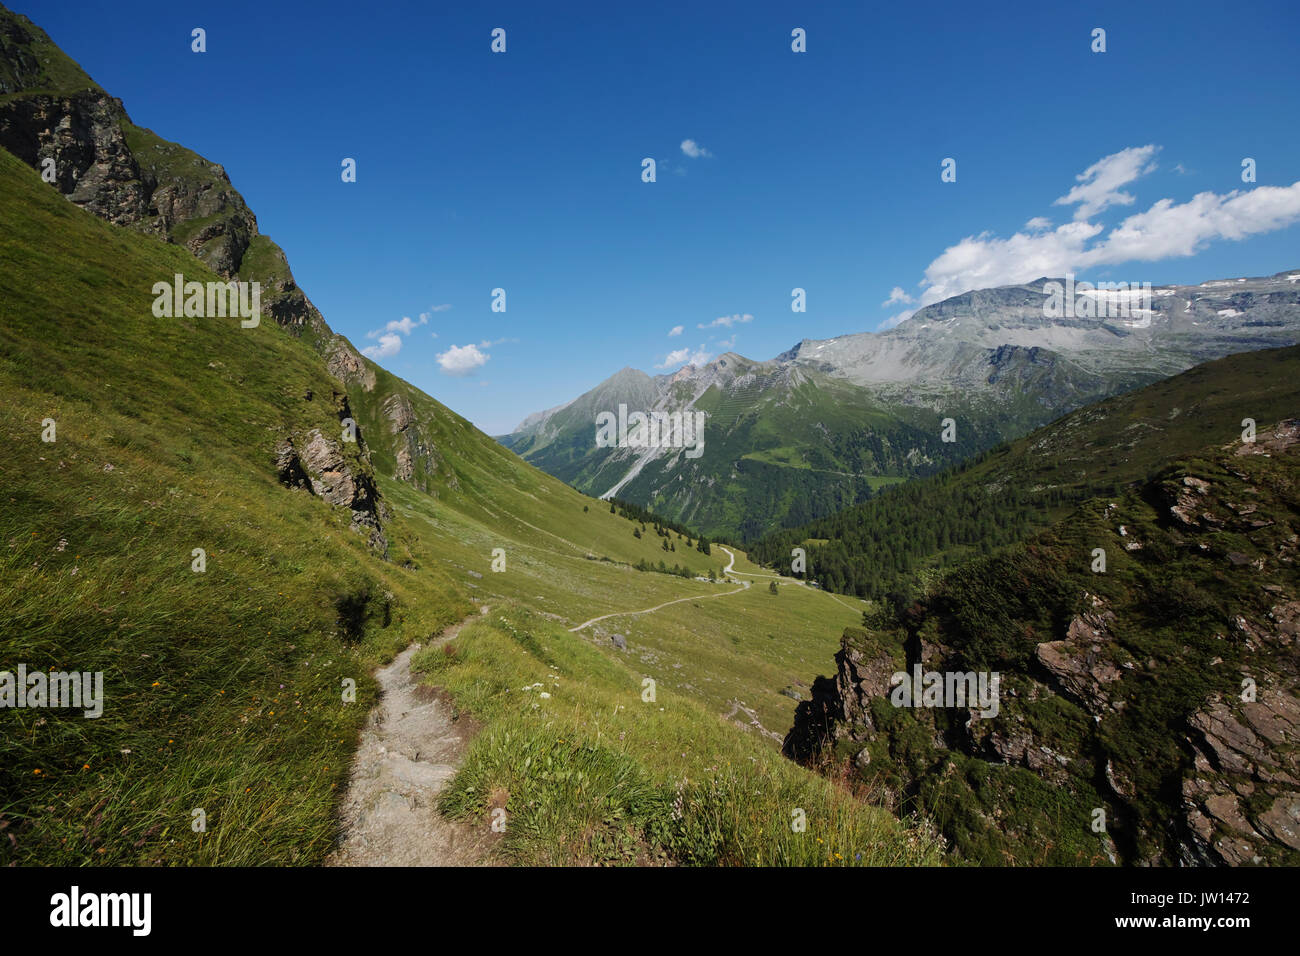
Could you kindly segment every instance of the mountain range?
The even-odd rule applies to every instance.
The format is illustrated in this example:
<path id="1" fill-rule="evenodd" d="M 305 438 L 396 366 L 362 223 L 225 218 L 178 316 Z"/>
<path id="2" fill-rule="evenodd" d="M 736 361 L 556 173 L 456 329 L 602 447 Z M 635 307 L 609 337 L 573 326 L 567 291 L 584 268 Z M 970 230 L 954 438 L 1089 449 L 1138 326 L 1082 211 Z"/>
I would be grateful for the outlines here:
<path id="1" fill-rule="evenodd" d="M 1070 300 L 1077 305 L 1053 314 L 1053 297 L 1074 283 L 1071 277 L 969 292 L 922 308 L 892 330 L 802 341 L 773 359 L 757 362 L 729 352 L 708 363 L 653 377 L 628 367 L 564 405 L 528 416 L 502 443 L 532 463 L 589 494 L 626 499 L 725 539 L 752 540 L 779 527 L 798 525 L 865 500 L 885 485 L 940 470 L 1079 408 L 1231 353 L 1296 344 L 1300 337 L 1300 270 L 1267 277 L 1212 280 L 1193 286 L 1151 287 L 1144 298 L 1130 291 L 1081 291 Z M 620 407 L 647 412 L 705 413 L 705 451 L 694 460 L 675 447 L 598 447 L 594 440 L 596 415 Z M 944 419 L 955 426 L 944 441 Z"/>

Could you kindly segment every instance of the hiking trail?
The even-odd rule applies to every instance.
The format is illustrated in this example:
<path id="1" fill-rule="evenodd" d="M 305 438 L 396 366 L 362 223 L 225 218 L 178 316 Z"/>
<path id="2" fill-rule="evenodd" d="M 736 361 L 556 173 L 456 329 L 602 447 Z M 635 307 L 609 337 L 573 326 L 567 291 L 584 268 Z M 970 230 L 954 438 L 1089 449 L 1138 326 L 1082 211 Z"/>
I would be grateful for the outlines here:
<path id="1" fill-rule="evenodd" d="M 460 866 L 493 865 L 490 850 L 495 841 L 486 826 L 476 827 L 444 818 L 437 809 L 437 798 L 456 772 L 471 734 L 465 726 L 453 721 L 451 707 L 436 690 L 422 684 L 410 670 L 411 657 L 422 645 L 413 643 L 375 673 L 380 689 L 379 699 L 368 718 L 354 760 L 342 806 L 339 844 L 325 862 L 330 866 Z M 438 648 L 450 641 L 473 616 L 444 630 L 430 645 Z"/>

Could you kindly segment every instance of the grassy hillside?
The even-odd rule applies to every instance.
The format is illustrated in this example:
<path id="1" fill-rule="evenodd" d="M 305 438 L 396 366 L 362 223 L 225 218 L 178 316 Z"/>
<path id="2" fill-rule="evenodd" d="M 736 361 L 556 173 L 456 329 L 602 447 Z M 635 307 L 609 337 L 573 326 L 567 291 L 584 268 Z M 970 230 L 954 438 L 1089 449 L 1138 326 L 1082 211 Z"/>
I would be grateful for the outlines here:
<path id="1" fill-rule="evenodd" d="M 513 608 L 467 627 L 448 649 L 423 651 L 416 663 L 484 723 L 442 805 L 443 811 L 486 827 L 492 808 L 506 810 L 503 851 L 509 861 L 529 864 L 914 865 L 939 861 L 939 844 L 925 826 L 902 829 L 887 812 L 865 806 L 842 789 L 781 758 L 776 750 L 727 726 L 699 704 L 659 685 L 649 700 L 642 669 L 630 667 L 580 642 L 544 616 Z"/>
<path id="2" fill-rule="evenodd" d="M 1144 480 L 1173 458 L 1212 443 L 1222 443 L 1242 434 L 1242 419 L 1251 418 L 1259 424 L 1280 420 L 1300 407 L 1300 346 L 1239 354 L 1205 364 L 1168 379 L 1079 410 L 1019 440 L 1007 443 L 953 470 L 882 492 L 877 498 L 836 515 L 766 537 L 749 549 L 756 560 L 789 568 L 791 547 L 807 547 L 809 576 L 838 591 L 877 598 L 914 587 L 918 572 L 950 566 L 1024 538 L 1068 514 L 1077 504 L 1099 494 L 1115 494 Z"/>
<path id="3" fill-rule="evenodd" d="M 18 90 L 42 92 L 67 92 L 98 88 L 86 73 L 59 49 L 42 30 L 25 17 L 0 7 L 0 96 Z"/>
<path id="4" fill-rule="evenodd" d="M 457 619 L 473 608 L 463 588 L 435 566 L 414 572 L 381 560 L 348 525 L 348 514 L 277 483 L 271 450 L 277 437 L 311 427 L 337 428 L 332 387 L 314 352 L 269 324 L 241 330 L 237 319 L 154 319 L 151 284 L 178 271 L 198 280 L 217 279 L 184 250 L 102 222 L 69 203 L 9 154 L 0 150 L 0 426 L 8 451 L 0 467 L 5 506 L 0 512 L 0 619 L 3 666 L 104 672 L 104 715 L 93 720 L 55 710 L 13 709 L 1 714 L 0 818 L 6 825 L 0 860 L 30 863 L 304 863 L 320 859 L 332 842 L 335 789 L 344 780 L 355 733 L 373 699 L 368 670 L 380 657 Z M 207 834 L 190 831 L 192 810 L 207 812 Z M 357 703 L 343 703 L 341 681 L 357 680 Z M 194 548 L 206 550 L 206 571 L 191 571 Z M 55 442 L 41 441 L 45 419 L 55 421 Z"/>
<path id="5" fill-rule="evenodd" d="M 670 801 L 635 817 L 642 861 L 795 862 L 934 861 L 936 843 L 781 759 L 776 739 L 792 719 L 797 697 L 860 607 L 785 580 L 773 595 L 759 576 L 754 587 L 635 570 L 635 565 L 679 564 L 695 577 L 720 577 L 731 556 L 717 546 L 706 556 L 673 532 L 662 538 L 524 463 L 431 398 L 376 368 L 371 389 L 358 377 L 348 388 L 363 442 L 343 447 L 351 468 L 377 480 L 388 558 L 349 527 L 349 512 L 277 481 L 275 447 L 283 436 L 338 429 L 340 383 L 328 374 L 313 340 L 269 322 L 243 330 L 236 319 L 156 319 L 151 285 L 178 272 L 200 281 L 217 279 L 188 250 L 102 221 L 69 203 L 29 168 L 0 150 L 0 429 L 10 450 L 0 467 L 7 507 L 1 513 L 0 668 L 103 671 L 106 701 L 99 719 L 63 710 L 7 709 L 0 716 L 5 760 L 0 776 L 0 863 L 310 864 L 321 861 L 334 844 L 336 806 L 358 730 L 375 698 L 369 670 L 404 646 L 488 605 L 495 608 L 452 645 L 469 662 L 521 620 L 545 639 L 545 663 L 532 643 L 503 650 L 488 675 L 445 668 L 437 674 L 486 725 L 484 741 L 458 781 L 455 813 L 475 815 L 473 781 L 492 773 L 487 756 L 508 754 L 512 775 L 523 765 L 500 735 L 519 721 L 509 745 L 537 753 L 552 746 L 558 726 L 533 723 L 510 710 L 525 677 L 563 661 L 582 686 L 574 707 L 604 707 L 654 673 L 669 709 L 620 744 L 620 756 L 659 797 L 721 758 L 758 767 L 771 786 L 733 828 L 680 827 Z M 568 836 L 586 830 L 587 805 L 557 798 L 511 859 L 615 860 Z M 395 394 L 410 401 L 429 457 L 422 473 L 397 480 L 399 439 L 382 405 Z M 787 822 L 795 806 L 809 814 L 808 840 L 795 844 Z M 575 709 L 565 741 L 588 739 Z M 659 746 L 667 733 L 690 743 L 672 755 Z M 191 570 L 195 547 L 206 550 L 206 571 Z M 55 442 L 41 441 L 44 420 L 55 420 Z M 355 703 L 342 699 L 346 679 L 358 682 Z M 735 569 L 755 576 L 758 569 L 737 553 Z M 194 810 L 206 813 L 206 832 L 193 831 Z M 654 614 L 616 616 L 677 601 Z M 496 548 L 505 553 L 505 570 L 492 570 Z M 627 652 L 612 647 L 614 633 L 626 634 Z M 592 617 L 617 615 L 571 632 Z"/>

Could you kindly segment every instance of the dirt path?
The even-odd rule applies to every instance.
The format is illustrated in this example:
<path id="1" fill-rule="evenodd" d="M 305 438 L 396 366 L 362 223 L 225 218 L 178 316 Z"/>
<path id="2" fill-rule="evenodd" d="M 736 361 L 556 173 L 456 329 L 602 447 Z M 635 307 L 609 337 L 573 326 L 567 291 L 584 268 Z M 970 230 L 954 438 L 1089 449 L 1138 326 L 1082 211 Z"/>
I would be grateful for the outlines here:
<path id="1" fill-rule="evenodd" d="M 464 726 L 453 723 L 450 706 L 410 672 L 411 656 L 420 648 L 418 644 L 407 648 L 375 674 L 380 686 L 380 700 L 371 713 L 354 760 L 347 791 L 341 808 L 341 842 L 325 863 L 332 866 L 457 866 L 490 865 L 491 836 L 486 827 L 475 828 L 443 818 L 437 810 L 437 796 L 454 775 L 469 738 Z M 437 647 L 452 639 L 469 619 L 447 629 L 433 643 Z"/>
<path id="2" fill-rule="evenodd" d="M 733 570 L 735 555 L 728 547 L 718 545 L 731 556 L 731 561 L 724 571 L 726 573 L 748 577 L 755 577 L 776 578 L 784 585 L 795 585 L 807 588 L 807 583 L 801 580 L 781 575 Z M 864 609 L 847 603 L 831 592 L 821 589 L 822 593 L 837 603 L 856 612 Z M 868 603 L 859 599 L 864 606 Z"/>
<path id="3" fill-rule="evenodd" d="M 632 611 L 614 612 L 596 617 L 569 629 L 570 632 L 575 633 L 584 629 L 590 625 L 609 618 L 623 616 L 634 616 L 648 614 L 674 604 L 683 602 L 718 598 L 742 592 L 751 586 L 748 582 L 741 582 L 741 587 L 731 591 L 714 594 L 694 595 L 669 601 L 650 608 Z"/>
<path id="4" fill-rule="evenodd" d="M 746 581 L 736 581 L 742 586 L 734 590 L 717 594 L 703 595 L 695 595 L 666 602 L 656 606 L 642 610 L 615 612 L 596 617 L 569 629 L 573 634 L 593 624 L 609 618 L 621 616 L 635 616 L 651 613 L 671 605 L 688 601 L 718 598 L 742 592 L 752 586 Z M 770 577 L 780 579 L 782 583 L 804 585 L 801 581 L 779 575 L 774 575 L 751 572 L 743 572 L 734 570 L 736 555 L 731 549 L 721 545 L 717 545 L 729 555 L 729 564 L 721 570 L 723 575 L 742 575 L 748 577 Z"/>

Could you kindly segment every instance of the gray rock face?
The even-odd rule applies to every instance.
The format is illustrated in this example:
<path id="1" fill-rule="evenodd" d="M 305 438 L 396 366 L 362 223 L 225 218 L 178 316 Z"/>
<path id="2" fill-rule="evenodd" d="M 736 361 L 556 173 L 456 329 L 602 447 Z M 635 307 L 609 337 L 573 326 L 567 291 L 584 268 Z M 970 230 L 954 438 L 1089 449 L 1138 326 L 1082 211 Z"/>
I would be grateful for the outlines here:
<path id="1" fill-rule="evenodd" d="M 146 231 L 162 235 L 166 230 L 150 200 L 156 184 L 143 173 L 126 143 L 119 121 L 126 117 L 121 102 L 96 89 L 65 96 L 41 95 L 16 99 L 0 105 L 0 145 L 39 170 L 46 159 L 54 162 L 55 186 L 73 202 L 117 225 L 140 226 Z"/>
<path id="2" fill-rule="evenodd" d="M 1121 678 L 1121 670 L 1109 659 L 1111 640 L 1107 627 L 1114 617 L 1094 598 L 1095 609 L 1072 619 L 1068 626 L 1066 638 L 1059 641 L 1040 643 L 1036 649 L 1036 658 L 1051 677 L 1055 686 L 1061 693 L 1085 704 L 1093 711 L 1112 707 L 1106 687 Z"/>
<path id="3" fill-rule="evenodd" d="M 285 439 L 278 443 L 275 449 L 275 465 L 278 481 L 287 487 L 305 489 L 314 493 L 311 481 L 304 468 L 290 439 Z"/>
<path id="4" fill-rule="evenodd" d="M 332 375 L 346 384 L 358 383 L 366 393 L 373 391 L 376 383 L 375 373 L 343 336 L 335 336 L 328 347 L 326 355 L 327 369 Z"/>
<path id="5" fill-rule="evenodd" d="M 388 420 L 390 433 L 394 436 L 394 450 L 396 465 L 395 477 L 401 480 L 413 482 L 420 487 L 427 487 L 426 478 L 438 470 L 438 460 L 432 442 L 427 440 L 418 422 L 411 402 L 403 395 L 395 393 L 386 398 L 381 406 L 384 417 Z"/>
<path id="6" fill-rule="evenodd" d="M 324 436 L 319 429 L 310 429 L 300 449 L 289 437 L 278 443 L 275 450 L 275 467 L 281 482 L 290 487 L 304 488 L 331 505 L 349 509 L 352 517 L 351 529 L 367 535 L 371 547 L 387 553 L 387 541 L 381 527 L 379 497 L 372 476 L 363 464 L 351 461 L 342 451 L 340 442 Z"/>
<path id="7" fill-rule="evenodd" d="M 1031 362 L 1051 359 L 1065 362 L 1084 374 L 1110 376 L 1134 371 L 1151 381 L 1233 352 L 1295 344 L 1300 338 L 1300 269 L 1271 276 L 1207 281 L 1195 286 L 1154 286 L 1148 308 L 1129 301 L 1127 312 L 1096 317 L 1048 317 L 1045 312 L 1047 282 L 1065 283 L 1065 279 L 1038 279 L 1024 285 L 971 291 L 925 307 L 895 328 L 882 333 L 857 333 L 826 340 L 804 340 L 777 359 L 817 367 L 858 384 L 873 386 L 943 384 L 982 388 L 997 384 L 1000 370 L 1020 351 Z M 1120 299 L 1106 297 L 1109 312 L 1119 312 Z"/>
<path id="8" fill-rule="evenodd" d="M 783 753 L 795 760 L 808 760 L 825 746 L 846 739 L 864 743 L 874 740 L 877 730 L 871 712 L 873 701 L 888 697 L 891 688 L 890 679 L 895 672 L 906 668 L 906 660 L 900 653 L 866 640 L 866 633 L 851 627 L 842 636 L 840 649 L 835 656 L 836 672 L 833 678 L 819 676 L 812 685 L 809 699 L 801 701 L 796 708 L 795 722 L 782 743 Z"/>
<path id="9" fill-rule="evenodd" d="M 222 277 L 234 277 L 258 229 L 255 217 L 231 185 L 224 168 L 132 126 L 121 101 L 95 88 L 68 95 L 28 95 L 0 105 L 0 145 L 39 170 L 47 159 L 54 162 L 55 186 L 71 201 L 106 220 L 182 244 Z M 136 155 L 129 141 L 133 137 L 144 155 Z"/>
<path id="10" fill-rule="evenodd" d="M 321 316 L 295 282 L 282 251 L 259 232 L 256 217 L 231 183 L 225 168 L 133 124 L 120 101 L 92 84 L 83 90 L 62 94 L 31 91 L 0 104 L 0 145 L 37 169 L 52 159 L 55 187 L 73 202 L 101 218 L 182 245 L 220 276 L 261 283 L 263 316 L 297 333 L 310 326 L 322 338 L 332 335 Z M 248 253 L 258 245 L 256 263 Z M 9 20 L 8 30 L 20 29 Z"/>

